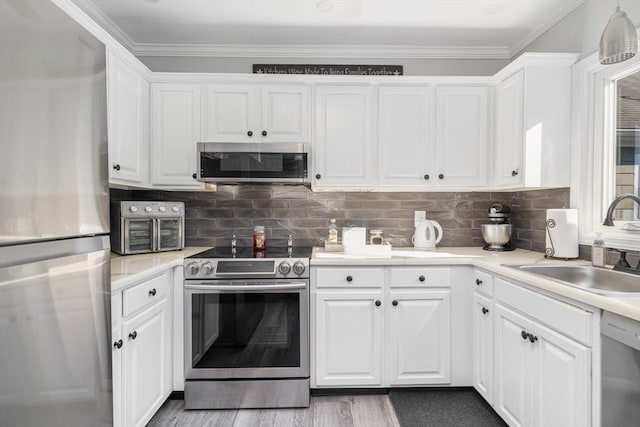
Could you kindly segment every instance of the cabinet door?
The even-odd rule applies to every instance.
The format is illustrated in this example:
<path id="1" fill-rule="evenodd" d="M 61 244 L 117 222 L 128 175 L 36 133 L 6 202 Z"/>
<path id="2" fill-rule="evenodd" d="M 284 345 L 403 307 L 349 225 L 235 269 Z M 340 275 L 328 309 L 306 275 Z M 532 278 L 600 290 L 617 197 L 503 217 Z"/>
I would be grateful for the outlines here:
<path id="1" fill-rule="evenodd" d="M 153 185 L 182 187 L 186 186 L 200 187 L 192 176 L 196 171 L 197 166 L 196 157 L 196 143 L 202 140 L 200 115 L 201 111 L 201 89 L 199 85 L 191 84 L 169 84 L 161 83 L 152 85 L 152 122 L 151 145 L 151 180 Z"/>
<path id="2" fill-rule="evenodd" d="M 463 187 L 483 186 L 487 185 L 488 137 L 488 125 L 489 109 L 488 105 L 489 91 L 488 87 L 443 87 L 437 89 L 437 119 L 436 123 L 437 133 L 435 152 L 435 163 L 433 167 L 432 178 L 436 185 L 446 187 Z"/>
<path id="3" fill-rule="evenodd" d="M 317 293 L 315 297 L 315 333 L 316 385 L 321 386 L 382 386 L 381 369 L 381 347 L 383 306 L 376 306 L 376 301 L 382 301 L 382 293 L 364 292 L 362 293 Z"/>
<path id="4" fill-rule="evenodd" d="M 433 88 L 414 86 L 379 86 L 378 91 L 378 115 L 377 119 L 378 133 L 378 162 L 379 186 L 413 186 L 424 187 L 436 179 L 435 172 L 428 163 L 430 158 L 431 144 L 435 136 L 434 129 L 434 104 L 435 96 Z"/>
<path id="5" fill-rule="evenodd" d="M 591 363 L 590 350 L 566 337 L 537 324 L 535 334 L 537 341 L 533 344 L 536 351 L 536 363 L 533 369 L 535 379 L 533 393 L 533 425 L 542 427 L 549 426 L 577 427 L 591 425 Z"/>
<path id="6" fill-rule="evenodd" d="M 114 427 L 120 427 L 124 426 L 123 419 L 122 405 L 123 403 L 123 382 L 122 359 L 125 348 L 124 347 L 125 340 L 122 337 L 122 328 L 120 324 L 118 324 L 112 328 L 112 340 L 111 344 L 112 352 L 112 380 L 113 402 L 113 421 Z"/>
<path id="7" fill-rule="evenodd" d="M 282 85 L 264 85 L 261 92 L 262 105 L 261 112 L 261 129 L 256 129 L 260 134 L 263 142 L 295 142 L 304 143 L 309 141 L 309 109 L 308 88 L 304 86 Z"/>
<path id="8" fill-rule="evenodd" d="M 450 338 L 450 291 L 433 291 L 418 293 L 389 293 L 386 302 L 387 319 L 388 324 L 385 344 L 386 352 L 385 368 L 391 385 L 445 384 L 450 382 L 451 349 Z"/>
<path id="9" fill-rule="evenodd" d="M 371 106 L 372 102 L 372 88 L 365 86 L 316 86 L 315 91 L 316 106 L 315 175 L 313 182 L 314 187 L 370 187 L 374 185 L 372 173 L 371 154 L 374 150 L 371 138 L 372 130 Z"/>
<path id="10" fill-rule="evenodd" d="M 259 142 L 261 138 L 259 125 L 255 119 L 255 90 L 253 85 L 230 85 L 218 84 L 207 86 L 207 130 L 205 139 L 209 142 Z"/>
<path id="11" fill-rule="evenodd" d="M 524 173 L 522 169 L 523 161 L 523 149 L 524 137 L 523 133 L 524 119 L 524 69 L 516 73 L 499 84 L 496 89 L 496 135 L 495 158 L 495 184 L 503 186 L 517 185 L 521 183 Z"/>
<path id="12" fill-rule="evenodd" d="M 124 424 L 128 427 L 144 426 L 151 418 L 164 401 L 170 392 L 171 376 L 171 361 L 170 357 L 171 347 L 170 339 L 171 335 L 168 312 L 169 308 L 167 299 L 137 316 L 125 322 L 123 326 L 124 372 L 124 400 L 123 404 L 124 418 Z"/>
<path id="13" fill-rule="evenodd" d="M 484 398 L 489 404 L 493 403 L 493 331 L 493 308 L 491 300 L 476 293 L 473 298 L 473 367 L 474 387 Z"/>
<path id="14" fill-rule="evenodd" d="M 108 103 L 108 128 L 110 175 L 110 181 L 142 184 L 148 180 L 149 144 L 149 83 L 139 73 L 112 54 L 108 54 L 108 85 L 107 89 Z"/>
<path id="15" fill-rule="evenodd" d="M 532 365 L 533 361 L 533 344 L 523 335 L 532 331 L 532 325 L 530 321 L 499 304 L 495 304 L 495 338 L 494 359 L 495 377 L 494 406 L 499 415 L 511 426 L 531 426 L 531 390 L 533 377 L 536 373 Z"/>

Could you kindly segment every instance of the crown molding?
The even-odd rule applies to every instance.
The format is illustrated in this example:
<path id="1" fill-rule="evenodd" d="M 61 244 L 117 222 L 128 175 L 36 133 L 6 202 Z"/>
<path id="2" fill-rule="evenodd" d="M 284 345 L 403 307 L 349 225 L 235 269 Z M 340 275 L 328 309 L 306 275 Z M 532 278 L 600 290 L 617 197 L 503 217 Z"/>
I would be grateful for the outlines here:
<path id="1" fill-rule="evenodd" d="M 97 23 L 128 50 L 133 53 L 136 43 L 125 32 L 97 7 L 92 0 L 70 0 L 74 3 L 86 14 Z"/>
<path id="2" fill-rule="evenodd" d="M 132 52 L 137 56 L 185 56 L 251 58 L 355 58 L 370 59 L 374 58 L 405 59 L 510 59 L 510 49 L 506 46 L 467 47 L 447 46 L 423 46 L 389 45 L 376 46 L 364 45 L 295 45 L 273 44 L 269 45 L 225 44 L 171 44 L 137 43 L 133 47 Z"/>
<path id="3" fill-rule="evenodd" d="M 585 0 L 575 0 L 557 14 L 544 24 L 526 36 L 518 42 L 513 44 L 510 49 L 510 57 L 514 57 L 525 49 L 530 44 L 575 10 L 575 9 L 587 1 Z"/>

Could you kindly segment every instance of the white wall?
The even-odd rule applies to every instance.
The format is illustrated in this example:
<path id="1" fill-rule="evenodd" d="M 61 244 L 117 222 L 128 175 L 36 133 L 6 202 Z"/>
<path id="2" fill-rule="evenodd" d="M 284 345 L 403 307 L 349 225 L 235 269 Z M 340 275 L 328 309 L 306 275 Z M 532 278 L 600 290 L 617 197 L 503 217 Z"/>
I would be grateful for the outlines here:
<path id="1" fill-rule="evenodd" d="M 616 0 L 588 0 L 531 43 L 520 52 L 580 52 L 583 58 L 599 50 L 599 41 L 603 30 L 607 23 L 610 16 L 614 13 L 616 6 Z M 621 10 L 625 11 L 636 27 L 640 27 L 640 0 L 620 0 Z"/>
<path id="2" fill-rule="evenodd" d="M 154 72 L 204 72 L 227 73 L 252 73 L 252 64 L 367 64 L 404 65 L 404 75 L 419 75 L 436 76 L 440 75 L 457 76 L 484 76 L 493 75 L 510 61 L 499 59 L 406 59 L 401 60 L 395 59 L 338 59 L 264 58 L 227 58 L 205 57 L 159 57 L 149 56 L 138 58 Z"/>

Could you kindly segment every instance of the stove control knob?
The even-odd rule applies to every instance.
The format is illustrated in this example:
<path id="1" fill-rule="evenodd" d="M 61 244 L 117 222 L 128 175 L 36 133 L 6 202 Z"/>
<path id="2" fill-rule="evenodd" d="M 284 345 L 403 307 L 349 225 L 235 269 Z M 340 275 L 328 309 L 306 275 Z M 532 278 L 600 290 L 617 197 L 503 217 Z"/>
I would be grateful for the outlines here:
<path id="1" fill-rule="evenodd" d="M 301 262 L 300 263 L 299 261 L 294 263 L 293 268 L 294 273 L 298 275 L 302 275 L 305 271 L 306 269 L 305 265 Z"/>
<path id="2" fill-rule="evenodd" d="M 197 275 L 200 269 L 199 265 L 195 262 L 191 262 L 186 266 L 187 272 L 188 274 L 193 276 Z"/>
<path id="3" fill-rule="evenodd" d="M 129 209 L 130 211 L 130 212 L 134 213 L 138 211 L 138 208 L 136 206 L 132 205 L 132 207 L 131 205 Z"/>
<path id="4" fill-rule="evenodd" d="M 178 212 L 180 211 L 180 207 L 178 206 L 173 206 L 172 209 L 173 212 Z"/>
<path id="5" fill-rule="evenodd" d="M 201 269 L 204 275 L 209 275 L 213 272 L 214 268 L 212 264 L 209 262 L 207 262 L 202 265 Z"/>
<path id="6" fill-rule="evenodd" d="M 166 207 L 162 206 L 159 207 L 159 212 L 165 213 L 164 212 L 166 211 Z"/>
<path id="7" fill-rule="evenodd" d="M 284 261 L 280 263 L 278 268 L 279 272 L 283 275 L 288 275 L 291 270 L 291 266 L 288 262 Z"/>
<path id="8" fill-rule="evenodd" d="M 147 206 L 144 208 L 145 212 L 149 213 L 152 212 L 152 208 L 151 206 Z"/>

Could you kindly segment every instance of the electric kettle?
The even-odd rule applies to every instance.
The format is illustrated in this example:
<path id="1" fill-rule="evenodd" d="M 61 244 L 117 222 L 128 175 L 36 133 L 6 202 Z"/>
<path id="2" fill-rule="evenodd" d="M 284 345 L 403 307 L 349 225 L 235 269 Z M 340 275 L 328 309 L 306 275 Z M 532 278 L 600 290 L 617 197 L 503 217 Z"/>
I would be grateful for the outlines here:
<path id="1" fill-rule="evenodd" d="M 429 220 L 421 220 L 416 226 L 414 236 L 411 238 L 415 249 L 420 250 L 435 250 L 436 244 L 440 242 L 443 236 L 443 232 L 440 224 L 435 221 Z"/>

